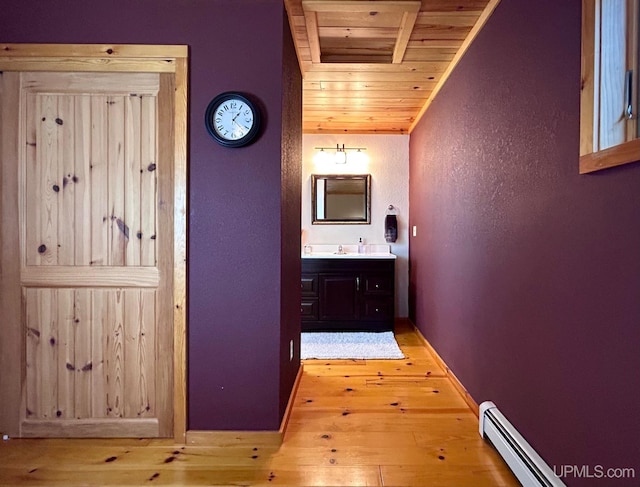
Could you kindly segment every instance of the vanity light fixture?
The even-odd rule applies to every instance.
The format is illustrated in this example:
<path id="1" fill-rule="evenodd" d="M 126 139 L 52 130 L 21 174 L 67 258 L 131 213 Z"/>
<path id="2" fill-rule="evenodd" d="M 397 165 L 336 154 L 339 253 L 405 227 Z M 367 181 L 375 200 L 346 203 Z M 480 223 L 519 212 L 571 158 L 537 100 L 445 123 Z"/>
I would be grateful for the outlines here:
<path id="1" fill-rule="evenodd" d="M 345 147 L 344 143 L 343 145 L 336 144 L 335 152 L 332 157 L 333 161 L 336 164 L 345 164 L 347 161 L 347 155 L 346 151 L 355 151 L 361 154 L 361 152 L 366 150 L 366 148 L 358 147 Z M 332 147 L 315 147 L 315 149 L 319 151 L 318 156 L 318 160 L 329 160 L 331 157 L 326 151 L 332 151 L 335 149 Z"/>

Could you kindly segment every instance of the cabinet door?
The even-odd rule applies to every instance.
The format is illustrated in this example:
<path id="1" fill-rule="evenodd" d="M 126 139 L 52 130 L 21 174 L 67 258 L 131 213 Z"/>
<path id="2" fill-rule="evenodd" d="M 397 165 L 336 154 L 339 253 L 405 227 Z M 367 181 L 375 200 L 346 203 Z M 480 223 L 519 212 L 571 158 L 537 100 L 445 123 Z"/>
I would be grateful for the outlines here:
<path id="1" fill-rule="evenodd" d="M 359 279 L 356 275 L 345 274 L 341 275 L 320 275 L 320 313 L 319 320 L 353 320 L 358 318 L 358 302 L 357 298 Z"/>

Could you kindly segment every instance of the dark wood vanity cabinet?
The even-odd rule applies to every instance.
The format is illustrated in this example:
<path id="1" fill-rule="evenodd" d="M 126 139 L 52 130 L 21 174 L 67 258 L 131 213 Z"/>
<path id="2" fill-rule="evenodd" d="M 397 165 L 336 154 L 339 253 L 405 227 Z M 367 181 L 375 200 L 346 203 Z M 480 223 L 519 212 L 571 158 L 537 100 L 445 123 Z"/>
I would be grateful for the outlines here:
<path id="1" fill-rule="evenodd" d="M 394 316 L 394 303 L 395 259 L 341 258 L 331 259 L 315 258 L 303 259 L 301 281 L 302 299 L 301 303 L 302 323 L 302 331 L 384 331 L 393 330 Z"/>

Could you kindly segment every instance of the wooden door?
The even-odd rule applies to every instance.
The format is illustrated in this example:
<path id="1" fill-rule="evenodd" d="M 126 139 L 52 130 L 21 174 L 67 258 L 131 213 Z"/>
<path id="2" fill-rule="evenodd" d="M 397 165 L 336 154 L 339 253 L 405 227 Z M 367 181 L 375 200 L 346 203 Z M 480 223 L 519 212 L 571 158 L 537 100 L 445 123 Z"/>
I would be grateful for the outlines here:
<path id="1" fill-rule="evenodd" d="M 6 417 L 18 418 L 19 425 L 2 425 L 22 437 L 73 436 L 116 437 L 152 437 L 173 435 L 173 190 L 173 76 L 159 73 L 5 72 L 0 77 L 0 107 L 2 114 L 2 191 L 16 195 L 17 207 L 8 206 L 9 197 L 3 197 L 1 234 L 18 236 L 2 239 L 3 270 L 20 265 L 12 283 L 8 274 L 3 275 L 3 291 L 18 290 L 14 300 L 3 297 L 4 329 L 17 339 L 12 352 L 20 364 L 20 396 L 4 404 Z M 18 413 L 6 409 L 19 407 Z"/>

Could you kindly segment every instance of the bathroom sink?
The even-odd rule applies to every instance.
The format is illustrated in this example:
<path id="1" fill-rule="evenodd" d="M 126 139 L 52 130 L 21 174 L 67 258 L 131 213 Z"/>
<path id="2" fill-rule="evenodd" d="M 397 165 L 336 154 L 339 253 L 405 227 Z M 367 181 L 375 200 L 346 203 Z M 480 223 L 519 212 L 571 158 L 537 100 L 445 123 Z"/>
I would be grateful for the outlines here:
<path id="1" fill-rule="evenodd" d="M 376 244 L 366 245 L 364 253 L 357 253 L 358 245 L 342 245 L 342 251 L 338 250 L 339 245 L 327 244 L 310 244 L 306 253 L 303 248 L 301 258 L 309 258 L 313 259 L 318 258 L 333 258 L 372 259 L 386 258 L 395 260 L 396 256 L 390 252 L 390 246 L 385 244 L 377 245 Z"/>

